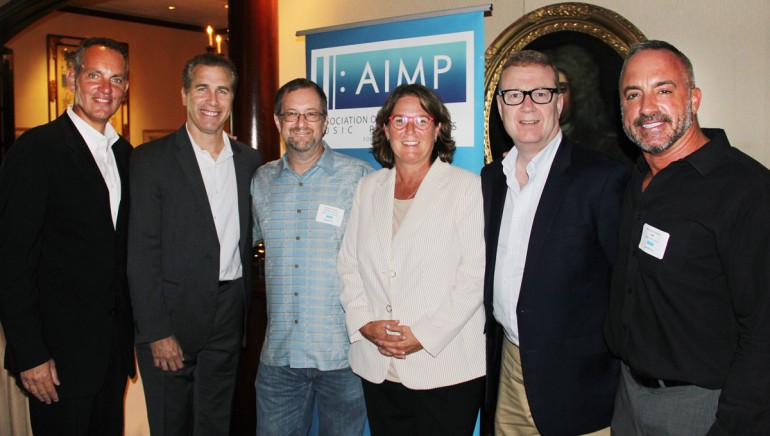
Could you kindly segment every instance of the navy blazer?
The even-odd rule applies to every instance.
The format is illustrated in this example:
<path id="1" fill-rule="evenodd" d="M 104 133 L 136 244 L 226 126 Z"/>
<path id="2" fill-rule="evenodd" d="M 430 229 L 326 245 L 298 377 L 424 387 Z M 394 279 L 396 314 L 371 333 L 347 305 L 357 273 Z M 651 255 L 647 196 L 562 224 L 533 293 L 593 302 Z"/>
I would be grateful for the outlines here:
<path id="1" fill-rule="evenodd" d="M 116 225 L 112 220 L 107 186 L 88 147 L 69 116 L 65 112 L 56 120 L 28 131 L 11 147 L 0 171 L 0 317 L 7 337 L 6 368 L 18 374 L 54 358 L 61 384 L 56 391 L 64 398 L 96 394 L 103 384 L 113 338 L 117 338 L 118 365 L 133 377 L 134 367 L 131 306 L 128 295 L 126 272 L 127 221 L 129 197 L 128 160 L 133 147 L 122 137 L 112 147 L 121 181 L 121 198 Z"/>
<path id="2" fill-rule="evenodd" d="M 629 172 L 625 166 L 597 152 L 577 147 L 564 137 L 556 153 L 534 218 L 517 308 L 523 376 L 531 412 L 539 431 L 545 435 L 573 435 L 589 433 L 610 426 L 619 373 L 619 362 L 610 355 L 603 337 L 603 324 L 607 313 L 611 267 L 615 255 L 621 199 Z M 493 315 L 493 290 L 498 240 L 507 186 L 501 159 L 485 167 L 481 172 L 485 214 L 486 266 L 484 305 L 486 313 L 487 373 L 486 408 L 496 406 L 504 331 Z"/>

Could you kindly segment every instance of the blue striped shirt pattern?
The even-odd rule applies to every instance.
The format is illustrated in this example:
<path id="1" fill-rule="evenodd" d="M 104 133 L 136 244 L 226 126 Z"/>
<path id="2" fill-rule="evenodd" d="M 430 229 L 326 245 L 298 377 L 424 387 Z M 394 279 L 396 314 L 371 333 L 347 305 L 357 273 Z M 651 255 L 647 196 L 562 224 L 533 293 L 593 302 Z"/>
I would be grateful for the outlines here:
<path id="1" fill-rule="evenodd" d="M 337 268 L 337 259 L 358 182 L 361 177 L 372 171 L 371 166 L 365 162 L 334 151 L 324 142 L 324 152 L 314 166 L 300 176 L 289 167 L 286 155 L 259 168 L 252 179 L 251 187 L 254 222 L 254 241 L 264 241 L 266 251 L 265 268 L 267 295 L 268 326 L 260 359 L 265 365 L 334 370 L 349 367 L 348 358 L 349 340 L 345 326 L 344 315 L 340 302 L 340 286 Z M 340 226 L 315 220 L 322 204 L 344 210 Z"/>

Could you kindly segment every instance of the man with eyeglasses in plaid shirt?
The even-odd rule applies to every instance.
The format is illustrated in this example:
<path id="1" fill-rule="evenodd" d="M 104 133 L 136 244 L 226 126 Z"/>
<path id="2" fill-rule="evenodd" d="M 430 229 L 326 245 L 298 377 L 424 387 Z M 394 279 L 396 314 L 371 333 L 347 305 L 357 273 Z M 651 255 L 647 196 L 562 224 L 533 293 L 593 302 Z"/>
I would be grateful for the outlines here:
<path id="1" fill-rule="evenodd" d="M 255 385 L 257 398 L 257 434 L 264 436 L 306 435 L 311 424 L 314 404 L 318 406 L 320 434 L 341 435 L 360 435 L 364 428 L 366 412 L 360 379 L 350 369 L 348 359 L 349 344 L 344 315 L 339 299 L 340 289 L 337 267 L 337 257 L 359 179 L 373 169 L 367 163 L 334 151 L 322 140 L 327 128 L 327 99 L 322 89 L 312 81 L 300 78 L 290 81 L 280 88 L 275 98 L 274 119 L 286 146 L 286 152 L 282 158 L 264 165 L 254 175 L 251 187 L 253 197 L 254 239 L 265 243 L 268 326 Z"/>

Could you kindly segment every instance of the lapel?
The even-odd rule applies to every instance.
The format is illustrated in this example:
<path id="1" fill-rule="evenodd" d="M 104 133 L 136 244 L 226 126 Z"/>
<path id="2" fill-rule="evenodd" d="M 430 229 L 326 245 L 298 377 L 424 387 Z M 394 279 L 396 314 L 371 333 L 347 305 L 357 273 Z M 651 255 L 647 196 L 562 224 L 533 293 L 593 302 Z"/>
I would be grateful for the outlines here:
<path id="1" fill-rule="evenodd" d="M 550 231 L 553 222 L 563 199 L 562 193 L 569 183 L 571 179 L 569 172 L 571 160 L 572 144 L 563 137 L 553 161 L 547 180 L 536 211 L 530 236 L 527 257 L 525 264 L 525 275 L 529 266 L 533 265 L 539 254 L 544 241 Z"/>
<path id="2" fill-rule="evenodd" d="M 487 222 L 488 226 L 486 234 L 487 241 L 487 253 L 488 265 L 494 265 L 496 261 L 496 256 L 498 241 L 505 201 L 505 197 L 508 189 L 506 177 L 503 171 L 502 160 L 497 160 L 490 169 L 490 176 L 487 183 L 490 185 L 490 198 L 486 201 L 487 213 Z"/>
<path id="3" fill-rule="evenodd" d="M 194 153 L 192 144 L 189 138 L 185 125 L 175 133 L 174 141 L 175 151 L 175 157 L 182 170 L 188 185 L 192 190 L 195 198 L 207 223 L 207 227 L 216 233 L 216 228 L 207 195 L 198 163 Z"/>
<path id="4" fill-rule="evenodd" d="M 57 120 L 61 123 L 62 129 L 64 133 L 64 142 L 67 147 L 69 156 L 77 169 L 86 181 L 89 191 L 94 198 L 98 208 L 111 229 L 113 228 L 109 197 L 109 192 L 103 177 L 85 141 L 68 115 L 65 111 Z"/>
<path id="5" fill-rule="evenodd" d="M 377 187 L 375 187 L 370 200 L 365 201 L 372 201 L 372 214 L 370 217 L 372 221 L 371 226 L 377 237 L 380 246 L 381 252 L 387 254 L 387 259 L 391 259 L 392 228 L 395 181 L 395 168 L 378 173 Z"/>
<path id="6" fill-rule="evenodd" d="M 121 199 L 115 228 L 118 230 L 125 227 L 128 216 L 128 208 L 130 197 L 130 190 L 128 168 L 129 157 L 133 147 L 121 137 L 120 139 L 113 144 L 112 149 L 115 156 L 116 163 L 119 174 L 121 185 Z"/>
<path id="7" fill-rule="evenodd" d="M 243 153 L 242 144 L 231 139 L 231 147 L 233 151 L 233 160 L 235 169 L 237 197 L 240 227 L 240 239 L 239 244 L 242 253 L 247 249 L 246 242 L 250 240 L 247 236 L 251 234 L 249 227 L 251 209 L 250 208 L 250 191 L 249 187 L 252 174 L 249 170 L 250 168 L 246 159 Z"/>
<path id="8" fill-rule="evenodd" d="M 449 173 L 451 169 L 450 164 L 443 162 L 439 159 L 436 159 L 423 180 L 408 210 L 401 223 L 400 227 L 393 240 L 392 248 L 394 253 L 403 244 L 409 244 L 411 239 L 410 235 L 417 231 L 424 222 L 435 216 L 435 204 L 443 199 L 445 194 L 443 187 L 448 183 Z M 393 203 L 393 195 L 391 190 L 390 202 Z M 392 206 L 390 214 L 392 218 Z M 393 180 L 395 180 L 395 170 L 394 175 Z"/>

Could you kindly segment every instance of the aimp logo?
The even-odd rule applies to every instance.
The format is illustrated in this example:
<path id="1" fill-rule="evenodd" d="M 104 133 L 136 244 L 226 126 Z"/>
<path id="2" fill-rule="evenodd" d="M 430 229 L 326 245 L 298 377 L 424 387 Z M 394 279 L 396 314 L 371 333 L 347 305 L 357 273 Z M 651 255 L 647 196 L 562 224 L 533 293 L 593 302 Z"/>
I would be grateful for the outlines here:
<path id="1" fill-rule="evenodd" d="M 403 83 L 420 83 L 436 91 L 445 103 L 457 103 L 469 101 L 468 91 L 472 89 L 472 69 L 467 69 L 472 41 L 472 32 L 455 33 L 344 46 L 314 50 L 311 55 L 311 79 L 320 85 L 327 93 L 330 110 L 369 107 L 380 107 L 391 90 Z"/>
<path id="2" fill-rule="evenodd" d="M 335 148 L 369 148 L 375 115 L 391 91 L 401 84 L 420 83 L 434 90 L 446 104 L 452 115 L 453 123 L 456 127 L 454 135 L 458 147 L 473 147 L 474 117 L 474 76 L 473 31 L 460 32 L 313 49 L 310 56 L 310 79 L 319 84 L 327 94 L 329 105 L 329 127 L 326 138 Z"/>

